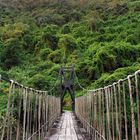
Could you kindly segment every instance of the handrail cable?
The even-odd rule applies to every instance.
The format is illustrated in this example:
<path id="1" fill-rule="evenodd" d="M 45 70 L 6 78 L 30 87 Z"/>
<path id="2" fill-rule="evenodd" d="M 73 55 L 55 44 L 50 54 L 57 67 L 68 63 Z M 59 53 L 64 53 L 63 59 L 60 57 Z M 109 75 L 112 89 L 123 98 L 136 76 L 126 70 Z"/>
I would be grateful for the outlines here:
<path id="1" fill-rule="evenodd" d="M 112 84 L 109 85 L 102 88 L 94 89 L 87 89 L 83 87 L 79 81 L 79 79 L 75 71 L 75 75 L 77 82 L 77 83 L 81 89 L 83 89 L 85 91 L 89 92 L 93 92 L 97 91 L 101 89 L 107 88 L 111 86 L 112 86 Z M 114 86 L 115 83 L 115 85 L 119 83 L 120 81 L 123 82 L 129 79 L 130 78 L 134 77 L 136 74 L 140 73 L 140 70 L 137 70 L 134 74 L 130 75 L 127 76 L 127 78 L 121 79 L 116 82 L 113 83 Z"/>

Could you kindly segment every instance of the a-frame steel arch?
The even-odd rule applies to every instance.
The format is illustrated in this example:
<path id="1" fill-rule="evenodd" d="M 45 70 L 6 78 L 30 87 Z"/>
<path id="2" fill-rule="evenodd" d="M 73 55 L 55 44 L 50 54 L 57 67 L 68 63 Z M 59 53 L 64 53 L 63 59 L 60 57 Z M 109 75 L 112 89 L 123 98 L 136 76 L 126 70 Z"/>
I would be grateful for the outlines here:
<path id="1" fill-rule="evenodd" d="M 74 112 L 75 106 L 75 96 L 74 87 L 74 83 L 75 75 L 74 66 L 69 66 L 71 67 L 61 67 L 60 71 L 61 81 L 61 110 L 62 112 L 63 104 L 64 97 L 66 93 L 67 90 L 68 92 L 69 93 L 72 100 L 72 109 Z"/>

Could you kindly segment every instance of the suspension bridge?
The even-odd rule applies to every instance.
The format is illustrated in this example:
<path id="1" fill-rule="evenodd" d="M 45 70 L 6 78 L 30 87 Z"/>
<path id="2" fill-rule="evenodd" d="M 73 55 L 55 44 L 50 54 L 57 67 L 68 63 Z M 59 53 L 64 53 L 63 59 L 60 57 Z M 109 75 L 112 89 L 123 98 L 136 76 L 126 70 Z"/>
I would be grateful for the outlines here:
<path id="1" fill-rule="evenodd" d="M 92 90 L 85 89 L 80 83 L 77 76 L 73 66 L 69 67 L 61 67 L 59 73 L 61 81 L 60 96 L 58 97 L 49 95 L 49 91 L 36 90 L 32 88 L 27 87 L 12 80 L 7 79 L 0 75 L 0 91 L 3 83 L 8 83 L 8 93 L 6 94 L 7 98 L 7 107 L 5 113 L 3 113 L 3 119 L 0 128 L 0 140 L 65 140 L 130 140 L 140 140 L 140 70 L 136 71 L 133 75 L 129 75 L 125 79 L 121 79 L 117 82 L 113 83 L 112 84 L 98 89 Z M 66 91 L 68 91 L 72 100 L 72 108 L 73 112 L 66 112 L 64 114 L 62 110 L 63 106 L 63 102 Z M 82 96 L 78 97 L 75 96 L 74 83 L 78 85 L 86 93 Z M 66 73 L 69 72 L 69 79 Z"/>

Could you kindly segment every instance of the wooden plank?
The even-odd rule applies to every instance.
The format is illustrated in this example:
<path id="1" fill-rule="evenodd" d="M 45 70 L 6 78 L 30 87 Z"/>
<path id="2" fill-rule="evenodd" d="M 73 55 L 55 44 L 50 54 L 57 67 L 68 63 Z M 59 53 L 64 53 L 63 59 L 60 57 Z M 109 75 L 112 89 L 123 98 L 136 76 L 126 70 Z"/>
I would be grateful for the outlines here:
<path id="1" fill-rule="evenodd" d="M 60 119 L 55 122 L 53 128 L 50 129 L 47 135 L 44 139 L 45 140 L 88 140 L 87 135 L 85 131 L 86 130 L 83 130 L 84 129 L 79 126 L 81 125 L 78 125 L 77 120 L 75 118 L 74 114 L 71 112 L 67 112 L 63 113 Z M 83 133 L 82 131 L 83 131 L 85 132 Z"/>

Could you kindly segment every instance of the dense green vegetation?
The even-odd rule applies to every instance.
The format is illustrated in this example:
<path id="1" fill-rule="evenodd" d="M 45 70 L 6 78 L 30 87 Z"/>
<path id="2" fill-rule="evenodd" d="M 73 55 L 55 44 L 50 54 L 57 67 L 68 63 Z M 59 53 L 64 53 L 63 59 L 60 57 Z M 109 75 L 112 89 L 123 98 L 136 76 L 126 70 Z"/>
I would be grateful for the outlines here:
<path id="1" fill-rule="evenodd" d="M 57 79 L 60 66 L 66 64 L 66 65 L 75 64 L 77 74 L 84 87 L 95 88 L 109 84 L 122 78 L 140 68 L 140 12 L 140 2 L 133 0 L 126 0 L 122 1 L 116 0 L 109 1 L 101 0 L 83 0 L 79 1 L 71 0 L 60 1 L 54 0 L 28 0 L 30 1 L 23 0 L 19 4 L 19 1 L 11 1 L 7 0 L 3 1 L 1 0 L 0 7 L 0 73 L 7 77 L 9 77 L 32 87 L 45 90 L 50 89 Z"/>
<path id="2" fill-rule="evenodd" d="M 58 86 L 59 82 L 55 83 L 58 78 L 59 66 L 75 64 L 75 70 L 83 87 L 92 89 L 101 87 L 110 84 L 119 79 L 125 77 L 129 74 L 133 73 L 140 68 L 140 0 L 19 0 L 0 0 L 0 74 L 8 78 L 11 78 L 25 85 L 38 89 L 46 90 L 51 89 L 54 84 Z M 3 122 L 6 109 L 8 87 L 7 83 L 0 83 L 0 126 L 2 126 L 1 122 Z M 71 99 L 67 94 L 64 103 L 65 101 L 65 109 L 70 109 Z M 76 85 L 77 97 L 85 93 Z"/>

